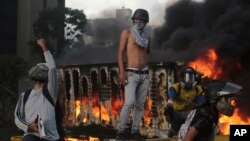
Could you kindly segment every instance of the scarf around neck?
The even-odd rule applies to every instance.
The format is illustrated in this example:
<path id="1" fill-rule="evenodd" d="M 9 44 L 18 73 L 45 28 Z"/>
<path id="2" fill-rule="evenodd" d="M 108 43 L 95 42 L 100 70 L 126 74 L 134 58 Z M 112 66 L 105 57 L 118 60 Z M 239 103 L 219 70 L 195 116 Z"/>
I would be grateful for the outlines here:
<path id="1" fill-rule="evenodd" d="M 145 30 L 145 28 L 141 31 L 135 28 L 137 27 L 133 26 L 132 27 L 131 29 L 133 37 L 136 43 L 141 47 L 145 49 L 147 49 L 149 40 Z"/>

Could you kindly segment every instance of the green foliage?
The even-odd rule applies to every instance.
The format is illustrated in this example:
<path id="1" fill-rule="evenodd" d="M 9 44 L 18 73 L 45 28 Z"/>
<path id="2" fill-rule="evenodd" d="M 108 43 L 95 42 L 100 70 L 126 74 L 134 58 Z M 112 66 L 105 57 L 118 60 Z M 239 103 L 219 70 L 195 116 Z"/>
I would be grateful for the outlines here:
<path id="1" fill-rule="evenodd" d="M 52 9 L 46 9 L 42 11 L 39 13 L 39 17 L 33 26 L 34 28 L 34 33 L 36 38 L 42 37 L 46 38 L 49 43 L 52 52 L 60 52 L 64 46 L 77 41 L 81 41 L 78 39 L 82 38 L 82 34 L 84 33 L 84 27 L 87 22 L 85 14 L 81 10 L 66 8 L 56 8 Z"/>
<path id="2" fill-rule="evenodd" d="M 69 39 L 72 39 L 80 35 L 84 32 L 84 27 L 87 22 L 86 18 L 82 11 L 76 10 L 72 10 L 68 8 L 66 8 L 65 16 L 65 20 L 66 36 L 64 37 L 69 38 L 68 36 L 74 36 Z"/>
<path id="3" fill-rule="evenodd" d="M 17 57 L 13 56 L 1 55 L 3 56 L 0 56 L 0 102 L 0 127 L 9 126 L 14 125 L 13 121 L 14 117 L 13 118 L 14 113 L 13 112 L 17 101 L 18 95 L 17 93 L 18 89 L 18 81 L 21 76 L 24 72 L 27 66 L 27 64 L 21 59 Z"/>

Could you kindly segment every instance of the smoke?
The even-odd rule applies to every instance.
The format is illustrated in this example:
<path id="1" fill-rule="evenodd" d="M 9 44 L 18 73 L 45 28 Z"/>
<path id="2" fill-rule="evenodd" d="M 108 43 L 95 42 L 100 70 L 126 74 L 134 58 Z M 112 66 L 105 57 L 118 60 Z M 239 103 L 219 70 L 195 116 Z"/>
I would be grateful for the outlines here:
<path id="1" fill-rule="evenodd" d="M 150 18 L 149 24 L 152 25 L 159 25 L 163 23 L 164 10 L 168 4 L 176 0 L 104 0 L 106 1 L 100 0 L 91 1 L 87 0 L 66 0 L 65 3 L 66 7 L 69 7 L 78 9 L 82 9 L 86 15 L 87 19 L 106 18 L 111 18 L 112 15 L 114 15 L 116 9 L 119 9 L 123 7 L 125 8 L 129 8 L 133 11 L 134 11 L 138 8 L 142 8 L 148 10 Z M 108 14 L 106 12 L 111 13 L 107 15 Z"/>
<path id="2" fill-rule="evenodd" d="M 77 42 L 72 43 L 64 48 L 64 49 L 57 59 L 57 61 L 60 66 L 71 65 L 75 64 L 76 65 L 91 64 L 112 63 L 116 63 L 117 61 L 117 52 L 119 41 L 121 31 L 129 25 L 131 20 L 119 20 L 116 18 L 107 18 L 108 16 L 109 17 L 110 12 L 107 11 L 107 12 L 102 13 L 106 16 L 106 18 L 98 19 L 89 20 L 89 22 L 85 27 L 85 32 L 84 39 Z"/>
<path id="3" fill-rule="evenodd" d="M 182 0 L 167 8 L 165 12 L 165 21 L 162 26 L 155 28 L 153 38 L 153 44 L 154 50 L 159 50 L 166 53 L 163 60 L 189 62 L 203 54 L 203 52 L 209 48 L 214 48 L 219 57 L 219 59 L 223 61 L 222 65 L 224 74 L 227 78 L 236 82 L 243 86 L 243 92 L 241 96 L 240 95 L 238 104 L 240 108 L 240 112 L 250 115 L 250 109 L 249 102 L 250 96 L 248 88 L 248 82 L 250 79 L 250 67 L 249 63 L 250 57 L 250 27 L 249 29 L 250 21 L 250 2 L 246 0 L 207 0 L 202 3 L 195 2 L 190 0 Z"/>
<path id="4" fill-rule="evenodd" d="M 64 56 L 63 56 L 57 60 L 57 63 L 61 66 L 73 65 L 90 64 L 99 64 L 112 63 L 116 62 L 117 58 L 116 53 L 117 55 L 117 51 L 116 49 L 104 48 L 93 48 L 89 46 L 84 46 L 86 47 L 75 47 L 71 49 L 68 49 Z"/>

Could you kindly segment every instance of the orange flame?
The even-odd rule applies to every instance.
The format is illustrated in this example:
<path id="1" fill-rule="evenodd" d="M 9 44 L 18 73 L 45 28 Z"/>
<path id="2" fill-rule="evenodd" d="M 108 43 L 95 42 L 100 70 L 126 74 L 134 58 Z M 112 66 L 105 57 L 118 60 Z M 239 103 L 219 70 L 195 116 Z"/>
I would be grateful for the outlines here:
<path id="1" fill-rule="evenodd" d="M 94 137 L 90 137 L 89 140 L 90 141 L 100 141 L 99 138 Z"/>
<path id="2" fill-rule="evenodd" d="M 87 139 L 83 139 L 72 138 L 70 137 L 64 139 L 67 141 L 100 141 L 100 139 L 95 137 L 91 137 L 91 136 Z"/>
<path id="3" fill-rule="evenodd" d="M 242 117 L 239 112 L 238 108 L 236 108 L 233 115 L 230 117 L 223 115 L 222 114 L 220 118 L 219 119 L 219 123 L 220 133 L 224 135 L 229 135 L 230 127 L 229 129 L 230 125 L 236 124 L 239 125 L 250 124 L 250 117 L 246 118 L 247 119 L 242 118 Z"/>
<path id="4" fill-rule="evenodd" d="M 146 125 L 150 124 L 151 114 L 152 100 L 150 97 L 147 97 L 146 100 L 146 106 L 144 112 L 144 121 Z"/>
<path id="5" fill-rule="evenodd" d="M 106 121 L 110 121 L 109 111 L 110 107 L 111 106 L 107 106 L 101 105 L 101 120 Z"/>
<path id="6" fill-rule="evenodd" d="M 98 91 L 96 90 L 94 91 L 93 92 L 91 101 L 92 103 L 92 108 L 89 109 L 92 109 L 92 116 L 94 116 L 96 118 L 106 122 L 109 122 L 111 118 L 115 118 L 117 119 L 120 110 L 123 103 L 122 101 L 116 98 L 112 98 L 110 104 L 110 100 L 107 100 L 100 103 L 99 99 L 98 98 Z M 82 97 L 82 100 L 76 100 L 75 103 L 75 112 L 76 118 L 84 123 L 85 123 L 89 120 L 88 119 L 85 113 L 83 116 L 81 112 L 83 109 L 81 108 L 85 108 L 89 106 L 89 101 L 88 97 L 84 96 L 86 97 Z M 112 117 L 109 116 L 112 115 Z"/>
<path id="7" fill-rule="evenodd" d="M 80 100 L 76 100 L 75 102 L 76 112 L 76 116 L 77 118 L 80 113 Z"/>
<path id="8" fill-rule="evenodd" d="M 218 57 L 215 51 L 215 49 L 211 48 L 207 50 L 207 54 L 203 56 L 201 56 L 195 60 L 188 63 L 188 65 L 194 68 L 198 71 L 204 73 L 204 76 L 206 76 L 212 79 L 217 79 L 222 73 L 222 68 L 218 66 Z"/>

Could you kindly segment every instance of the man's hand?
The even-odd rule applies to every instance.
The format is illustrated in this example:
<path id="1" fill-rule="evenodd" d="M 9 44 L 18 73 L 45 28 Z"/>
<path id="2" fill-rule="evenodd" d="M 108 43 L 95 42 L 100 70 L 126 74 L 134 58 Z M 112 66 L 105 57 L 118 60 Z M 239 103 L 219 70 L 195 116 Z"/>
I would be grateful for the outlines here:
<path id="1" fill-rule="evenodd" d="M 119 74 L 120 84 L 122 85 L 126 85 L 128 83 L 127 78 L 124 72 L 120 72 Z"/>
<path id="2" fill-rule="evenodd" d="M 32 132 L 36 132 L 39 133 L 38 126 L 38 116 L 35 120 L 34 118 L 34 122 L 33 120 L 28 126 L 28 131 Z"/>
<path id="3" fill-rule="evenodd" d="M 46 40 L 44 38 L 40 38 L 37 40 L 37 44 L 44 50 L 42 51 L 46 51 L 47 49 L 46 44 Z"/>
<path id="4" fill-rule="evenodd" d="M 192 103 L 193 103 L 191 98 L 188 97 L 185 99 L 185 103 L 188 105 L 192 105 Z"/>
<path id="5" fill-rule="evenodd" d="M 194 102 L 193 101 L 191 98 L 187 97 L 185 100 L 185 102 L 188 106 L 189 105 L 196 107 L 200 105 L 198 104 L 197 104 Z"/>

